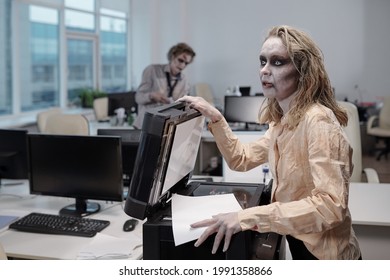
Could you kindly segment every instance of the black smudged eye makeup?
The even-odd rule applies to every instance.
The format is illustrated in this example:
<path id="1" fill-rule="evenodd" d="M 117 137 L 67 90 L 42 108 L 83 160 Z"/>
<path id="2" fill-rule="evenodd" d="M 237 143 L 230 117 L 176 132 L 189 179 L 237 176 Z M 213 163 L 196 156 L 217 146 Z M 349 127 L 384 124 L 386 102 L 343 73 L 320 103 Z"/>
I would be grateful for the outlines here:
<path id="1" fill-rule="evenodd" d="M 274 66 L 282 66 L 288 64 L 290 62 L 290 58 L 286 58 L 281 56 L 272 56 L 270 59 L 270 64 Z M 267 60 L 264 56 L 260 56 L 260 66 L 263 67 L 267 64 Z"/>
<path id="2" fill-rule="evenodd" d="M 289 63 L 290 59 L 286 58 L 288 59 L 284 58 L 274 58 L 272 59 L 271 60 L 271 64 L 277 66 L 281 66 L 285 65 Z"/>

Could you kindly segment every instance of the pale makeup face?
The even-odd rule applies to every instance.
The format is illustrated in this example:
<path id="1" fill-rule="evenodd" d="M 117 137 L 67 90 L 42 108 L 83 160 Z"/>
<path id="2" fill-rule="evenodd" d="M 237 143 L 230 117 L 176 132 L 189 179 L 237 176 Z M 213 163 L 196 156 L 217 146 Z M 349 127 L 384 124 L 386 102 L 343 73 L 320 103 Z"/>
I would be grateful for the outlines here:
<path id="1" fill-rule="evenodd" d="M 297 89 L 299 75 L 288 55 L 286 47 L 283 44 L 281 39 L 277 37 L 270 37 L 263 44 L 260 54 L 260 71 L 259 73 L 264 95 L 269 98 L 275 98 L 280 103 L 290 98 Z"/>
<path id="2" fill-rule="evenodd" d="M 183 71 L 186 66 L 191 63 L 192 59 L 192 56 L 186 53 L 183 53 L 171 59 L 170 66 L 171 74 L 174 76 L 178 75 L 182 71 Z"/>

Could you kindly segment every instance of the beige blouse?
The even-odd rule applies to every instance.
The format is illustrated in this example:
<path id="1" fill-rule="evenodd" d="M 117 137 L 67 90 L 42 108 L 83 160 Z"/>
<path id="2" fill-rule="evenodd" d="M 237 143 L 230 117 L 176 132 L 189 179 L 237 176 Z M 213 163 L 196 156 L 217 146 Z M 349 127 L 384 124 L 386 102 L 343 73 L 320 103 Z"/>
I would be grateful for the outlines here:
<path id="1" fill-rule="evenodd" d="M 215 138 L 219 149 L 231 169 L 239 171 L 245 171 L 268 161 L 273 180 L 271 204 L 245 209 L 238 213 L 240 224 L 243 230 L 255 230 L 261 232 L 274 232 L 284 235 L 291 235 L 296 238 L 303 241 L 309 251 L 319 259 L 358 259 L 360 255 L 360 249 L 354 232 L 352 228 L 351 215 L 348 208 L 349 178 L 352 172 L 352 150 L 345 134 L 332 111 L 321 105 L 314 105 L 306 114 L 294 131 L 287 128 L 285 119 L 278 125 L 270 127 L 267 132 L 256 141 L 248 144 L 241 143 L 233 133 L 224 119 L 215 123 L 208 125 Z"/>

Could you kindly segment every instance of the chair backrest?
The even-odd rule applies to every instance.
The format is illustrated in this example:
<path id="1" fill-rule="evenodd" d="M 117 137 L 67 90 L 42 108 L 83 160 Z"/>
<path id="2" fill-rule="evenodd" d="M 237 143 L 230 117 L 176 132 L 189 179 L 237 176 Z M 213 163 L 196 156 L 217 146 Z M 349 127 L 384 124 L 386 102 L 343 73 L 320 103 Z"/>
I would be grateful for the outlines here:
<path id="1" fill-rule="evenodd" d="M 57 114 L 49 117 L 47 121 L 44 133 L 53 134 L 76 135 L 89 135 L 89 121 L 84 115 L 80 114 Z"/>
<path id="2" fill-rule="evenodd" d="M 195 86 L 195 95 L 198 96 L 202 97 L 208 102 L 212 105 L 214 105 L 214 97 L 213 95 L 210 87 L 209 84 L 205 83 L 197 83 Z"/>
<path id="3" fill-rule="evenodd" d="M 363 165 L 362 164 L 362 153 L 361 138 L 359 117 L 357 107 L 353 104 L 349 102 L 339 101 L 338 100 L 338 104 L 347 111 L 348 117 L 348 123 L 344 130 L 347 136 L 351 146 L 353 149 L 353 154 L 352 161 L 354 165 L 353 172 L 351 178 L 351 182 L 361 182 L 362 180 Z"/>
<path id="4" fill-rule="evenodd" d="M 108 97 L 100 97 L 102 98 L 98 98 L 93 101 L 93 106 L 95 117 L 97 121 L 108 120 L 108 101 L 109 101 Z"/>
<path id="5" fill-rule="evenodd" d="M 44 132 L 45 130 L 46 125 L 47 121 L 48 118 L 53 115 L 62 113 L 62 109 L 60 108 L 52 108 L 45 111 L 43 111 L 37 114 L 37 121 L 38 131 L 40 132 Z"/>
<path id="6" fill-rule="evenodd" d="M 379 126 L 380 128 L 389 129 L 390 131 L 390 95 L 389 97 L 385 97 L 383 101 L 383 105 L 380 111 L 379 116 Z"/>

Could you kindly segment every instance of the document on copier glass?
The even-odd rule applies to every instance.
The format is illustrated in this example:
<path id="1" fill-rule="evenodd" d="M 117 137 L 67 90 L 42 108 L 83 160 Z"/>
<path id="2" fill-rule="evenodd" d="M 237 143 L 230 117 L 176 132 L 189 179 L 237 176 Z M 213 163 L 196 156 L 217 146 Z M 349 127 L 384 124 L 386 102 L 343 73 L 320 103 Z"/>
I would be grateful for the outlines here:
<path id="1" fill-rule="evenodd" d="M 235 212 L 242 209 L 239 203 L 232 192 L 228 194 L 226 194 L 203 196 L 186 196 L 175 194 L 173 194 L 171 203 L 172 209 L 172 226 L 175 246 L 197 239 L 201 236 L 206 227 L 200 228 L 191 228 L 190 225 L 196 222 L 206 219 L 210 219 L 214 215 L 221 213 Z"/>

